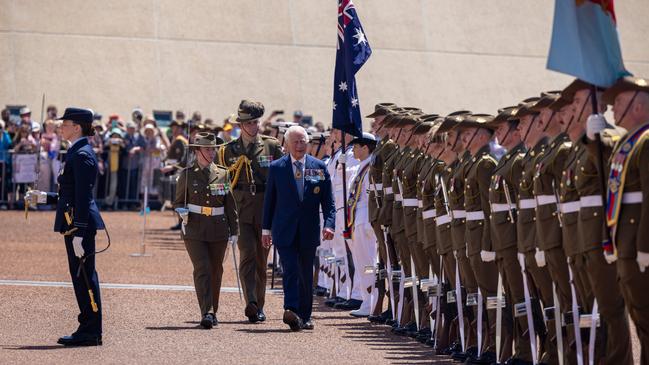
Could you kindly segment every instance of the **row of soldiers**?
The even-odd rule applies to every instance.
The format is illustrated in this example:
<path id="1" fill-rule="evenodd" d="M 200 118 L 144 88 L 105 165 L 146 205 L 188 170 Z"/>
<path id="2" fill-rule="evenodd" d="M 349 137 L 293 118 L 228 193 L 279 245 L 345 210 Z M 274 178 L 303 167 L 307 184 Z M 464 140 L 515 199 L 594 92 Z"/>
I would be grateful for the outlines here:
<path id="1" fill-rule="evenodd" d="M 633 364 L 628 315 L 634 321 L 642 349 L 641 363 L 649 362 L 649 282 L 645 268 L 649 265 L 648 228 L 649 206 L 644 198 L 649 192 L 649 125 L 649 85 L 646 79 L 626 77 L 605 91 L 577 79 L 561 91 L 547 92 L 498 111 L 497 115 L 477 114 L 462 109 L 444 117 L 388 103 L 375 105 L 373 132 L 380 140 L 372 155 L 369 173 L 369 218 L 377 239 L 378 261 L 375 270 L 378 292 L 369 321 L 391 325 L 396 333 L 409 335 L 434 346 L 437 352 L 468 363 L 582 363 Z M 614 124 L 609 124 L 602 116 L 608 105 L 613 105 Z M 330 265 L 326 275 L 334 275 Z"/>

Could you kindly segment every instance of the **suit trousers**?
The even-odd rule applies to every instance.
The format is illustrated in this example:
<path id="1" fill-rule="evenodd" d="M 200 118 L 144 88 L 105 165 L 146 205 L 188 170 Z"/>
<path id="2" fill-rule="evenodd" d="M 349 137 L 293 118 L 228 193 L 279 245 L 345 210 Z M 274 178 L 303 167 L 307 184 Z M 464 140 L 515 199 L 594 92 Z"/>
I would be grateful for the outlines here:
<path id="1" fill-rule="evenodd" d="M 278 247 L 278 251 L 283 269 L 283 274 L 282 278 L 284 295 L 284 309 L 292 311 L 301 317 L 305 322 L 311 319 L 313 299 L 313 263 L 317 246 L 309 244 L 305 245 L 301 245 L 297 238 L 298 232 L 294 241 L 288 246 L 283 245 Z"/>
<path id="2" fill-rule="evenodd" d="M 78 316 L 79 327 L 74 334 L 85 334 L 98 336 L 102 336 L 102 306 L 98 275 L 95 269 L 95 255 L 92 255 L 85 259 L 84 266 L 85 272 L 87 276 L 89 288 L 83 278 L 84 272 L 80 270 L 80 259 L 75 256 L 72 243 L 73 235 L 64 236 L 64 238 L 70 274 L 74 290 L 76 299 L 80 313 Z M 82 246 L 86 254 L 95 253 L 95 239 L 96 231 L 89 231 L 84 234 Z M 89 293 L 90 288 L 93 293 L 95 302 L 98 307 L 98 312 L 93 313 Z"/>
<path id="3" fill-rule="evenodd" d="M 239 237 L 238 244 L 240 252 L 240 262 L 239 266 L 241 283 L 246 303 L 254 302 L 259 309 L 263 309 L 265 302 L 265 298 L 267 274 L 267 264 L 269 253 L 269 249 L 264 248 L 261 243 L 261 224 L 245 223 L 239 222 Z"/>
<path id="4" fill-rule="evenodd" d="M 202 315 L 212 312 L 216 313 L 218 310 L 220 292 L 223 270 L 223 264 L 224 258 L 227 248 L 227 242 L 214 242 L 185 239 L 185 246 L 193 266 L 193 279 L 200 310 Z"/>

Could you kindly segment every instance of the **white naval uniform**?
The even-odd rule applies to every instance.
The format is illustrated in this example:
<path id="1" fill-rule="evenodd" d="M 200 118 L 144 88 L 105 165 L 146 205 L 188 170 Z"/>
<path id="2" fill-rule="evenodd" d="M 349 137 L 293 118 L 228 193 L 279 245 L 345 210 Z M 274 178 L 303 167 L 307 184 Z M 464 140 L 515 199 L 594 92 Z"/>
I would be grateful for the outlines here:
<path id="1" fill-rule="evenodd" d="M 373 306 L 372 300 L 377 296 L 377 289 L 374 287 L 374 293 L 368 292 L 368 288 L 372 288 L 375 278 L 374 274 L 365 274 L 364 271 L 365 266 L 371 266 L 375 265 L 377 258 L 377 240 L 372 226 L 369 220 L 369 215 L 368 208 L 370 172 L 368 171 L 365 175 L 361 183 L 360 194 L 356 204 L 354 224 L 353 238 L 349 244 L 355 269 L 352 293 L 352 298 L 363 300 L 359 312 L 370 314 Z M 363 168 L 371 162 L 371 158 L 369 157 L 355 166 L 349 181 L 354 181 Z"/>

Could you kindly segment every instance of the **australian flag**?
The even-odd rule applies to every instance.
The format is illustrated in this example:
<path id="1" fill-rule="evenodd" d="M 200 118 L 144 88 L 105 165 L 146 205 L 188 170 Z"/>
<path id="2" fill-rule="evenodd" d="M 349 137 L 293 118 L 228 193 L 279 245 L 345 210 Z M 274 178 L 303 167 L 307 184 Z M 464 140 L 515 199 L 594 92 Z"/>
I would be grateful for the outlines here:
<path id="1" fill-rule="evenodd" d="M 371 49 L 364 32 L 352 0 L 338 0 L 338 34 L 336 60 L 334 78 L 333 107 L 333 114 L 332 127 L 356 136 L 362 136 L 362 123 L 359 99 L 356 86 L 355 75 L 371 55 Z"/>

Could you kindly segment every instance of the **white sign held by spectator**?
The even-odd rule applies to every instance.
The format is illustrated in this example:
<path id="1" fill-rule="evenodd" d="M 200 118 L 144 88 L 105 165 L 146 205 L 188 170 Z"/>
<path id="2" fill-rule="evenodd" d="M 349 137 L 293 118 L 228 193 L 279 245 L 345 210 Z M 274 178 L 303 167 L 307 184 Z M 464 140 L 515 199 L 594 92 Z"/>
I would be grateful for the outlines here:
<path id="1" fill-rule="evenodd" d="M 35 182 L 36 178 L 36 174 L 37 154 L 17 154 L 13 156 L 13 179 L 14 183 L 31 183 Z"/>

